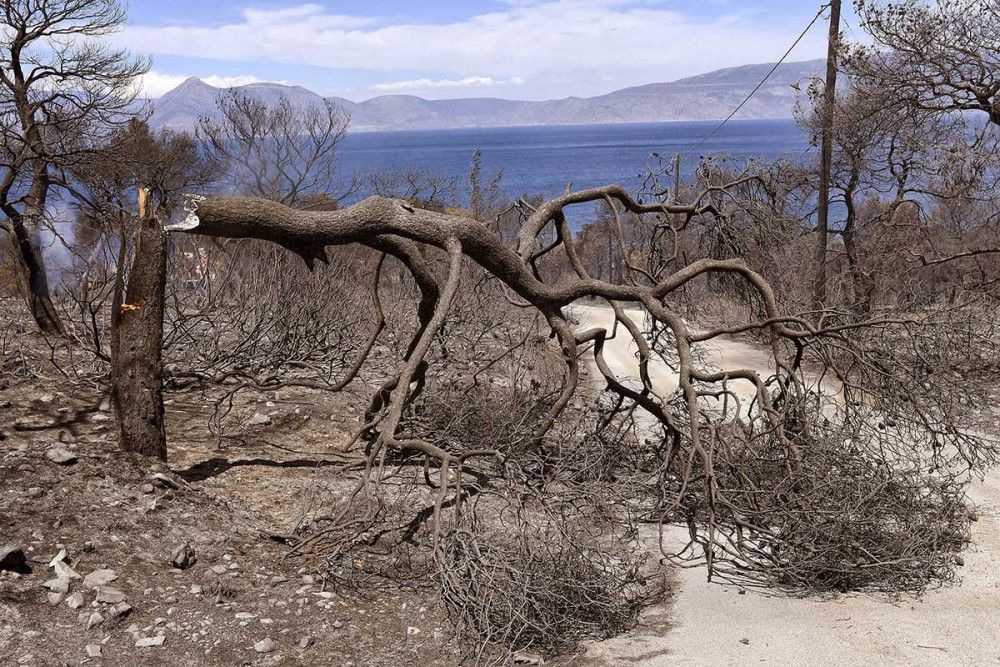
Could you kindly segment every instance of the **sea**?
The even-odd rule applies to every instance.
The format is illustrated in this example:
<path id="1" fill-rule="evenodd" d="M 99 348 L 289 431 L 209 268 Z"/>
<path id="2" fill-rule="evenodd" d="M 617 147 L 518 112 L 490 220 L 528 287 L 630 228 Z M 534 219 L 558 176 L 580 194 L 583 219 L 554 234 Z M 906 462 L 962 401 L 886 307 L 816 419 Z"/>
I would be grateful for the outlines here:
<path id="1" fill-rule="evenodd" d="M 465 186 L 474 152 L 480 150 L 484 178 L 501 171 L 500 193 L 511 199 L 527 195 L 555 196 L 567 190 L 617 183 L 638 194 L 649 171 L 671 165 L 675 155 L 682 155 L 681 177 L 689 180 L 703 157 L 726 157 L 736 169 L 753 158 L 807 160 L 811 153 L 808 139 L 791 119 L 774 120 L 732 120 L 720 127 L 719 121 L 681 121 L 657 123 L 543 126 L 369 132 L 347 133 L 340 148 L 338 170 L 345 181 L 355 175 L 384 174 L 416 170 L 442 178 L 455 178 Z M 42 246 L 49 267 L 70 264 L 68 247 L 75 239 L 74 229 L 69 215 L 57 216 L 56 234 L 43 234 Z M 570 224 L 575 230 L 593 218 L 597 204 L 567 212 Z"/>
<path id="2" fill-rule="evenodd" d="M 341 174 L 382 173 L 417 170 L 442 177 L 467 178 L 473 153 L 480 149 L 485 174 L 502 170 L 501 189 L 509 198 L 534 194 L 548 196 L 560 194 L 570 187 L 577 189 L 615 183 L 637 192 L 651 168 L 655 169 L 662 158 L 670 166 L 675 155 L 682 154 L 681 175 L 689 179 L 703 156 L 727 156 L 737 166 L 753 158 L 773 159 L 783 157 L 795 160 L 807 159 L 810 149 L 807 138 L 791 119 L 772 120 L 732 120 L 719 128 L 719 121 L 684 121 L 649 123 L 482 128 L 348 133 L 339 152 Z"/>

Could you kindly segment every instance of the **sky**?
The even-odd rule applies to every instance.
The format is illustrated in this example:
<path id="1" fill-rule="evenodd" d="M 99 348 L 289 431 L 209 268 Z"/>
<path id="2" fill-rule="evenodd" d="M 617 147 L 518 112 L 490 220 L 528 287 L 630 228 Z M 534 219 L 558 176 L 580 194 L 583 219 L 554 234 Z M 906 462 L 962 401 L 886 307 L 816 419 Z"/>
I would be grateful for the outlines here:
<path id="1" fill-rule="evenodd" d="M 285 0 L 130 0 L 128 26 L 113 38 L 137 53 L 152 56 L 153 67 L 144 80 L 144 94 L 156 98 L 193 75 L 219 87 L 267 80 L 307 87 L 317 93 L 359 101 L 383 94 L 413 94 L 432 99 L 462 97 L 497 97 L 534 100 L 597 95 L 633 85 L 672 80 L 730 66 L 777 61 L 823 4 L 809 0 L 388 0 L 319 0 L 307 3 Z M 827 24 L 820 20 L 789 57 L 789 61 L 824 57 Z M 849 26 L 853 17 L 845 6 Z"/>

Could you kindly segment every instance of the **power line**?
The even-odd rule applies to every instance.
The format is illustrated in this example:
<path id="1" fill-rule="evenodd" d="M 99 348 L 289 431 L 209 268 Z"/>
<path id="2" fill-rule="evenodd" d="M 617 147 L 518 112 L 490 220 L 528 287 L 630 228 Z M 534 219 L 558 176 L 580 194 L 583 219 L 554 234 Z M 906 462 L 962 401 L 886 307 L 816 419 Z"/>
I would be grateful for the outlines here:
<path id="1" fill-rule="evenodd" d="M 685 157 L 703 145 L 717 133 L 727 122 L 731 120 L 752 97 L 767 81 L 801 41 L 812 27 L 820 18 L 829 6 L 828 3 L 821 6 L 818 12 L 777 62 L 773 66 L 763 78 L 723 121 L 722 121 L 696 144 L 683 153 L 681 157 Z"/>

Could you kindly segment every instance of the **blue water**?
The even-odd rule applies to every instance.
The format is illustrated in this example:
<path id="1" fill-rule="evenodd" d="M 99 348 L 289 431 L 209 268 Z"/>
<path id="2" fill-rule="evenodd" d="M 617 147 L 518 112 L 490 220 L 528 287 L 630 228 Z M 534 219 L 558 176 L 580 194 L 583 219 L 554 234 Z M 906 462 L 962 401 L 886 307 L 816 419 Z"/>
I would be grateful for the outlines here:
<path id="1" fill-rule="evenodd" d="M 527 194 L 553 195 L 562 193 L 570 183 L 576 189 L 617 182 L 632 190 L 638 189 L 647 173 L 650 155 L 657 153 L 669 159 L 675 154 L 689 151 L 718 125 L 718 121 L 681 121 L 665 123 L 519 127 L 353 133 L 346 136 L 340 152 L 341 169 L 345 173 L 380 173 L 418 169 L 437 176 L 467 179 L 472 153 L 480 148 L 486 172 L 503 169 L 502 190 L 511 197 Z M 711 138 L 683 159 L 681 173 L 689 178 L 701 155 L 727 155 L 741 162 L 752 157 L 801 159 L 808 147 L 806 138 L 791 120 L 743 120 L 729 122 Z"/>
<path id="2" fill-rule="evenodd" d="M 808 146 L 806 138 L 791 120 L 732 120 L 702 145 L 693 148 L 718 125 L 718 121 L 687 121 L 663 123 L 491 128 L 353 133 L 346 135 L 339 154 L 341 174 L 387 173 L 418 169 L 436 177 L 457 178 L 464 188 L 475 149 L 481 149 L 486 179 L 494 170 L 502 169 L 501 190 L 510 198 L 526 195 L 554 196 L 563 193 L 570 184 L 576 189 L 618 183 L 637 193 L 648 171 L 652 153 L 662 155 L 670 165 L 674 154 L 691 152 L 682 161 L 681 175 L 689 179 L 702 155 L 727 155 L 739 165 L 750 157 L 804 159 Z M 49 233 L 42 238 L 47 262 L 53 266 L 66 264 L 70 259 L 64 244 Z M 578 207 L 568 215 L 573 229 L 592 219 L 596 205 Z M 56 224 L 64 241 L 73 242 L 73 224 L 68 221 Z"/>

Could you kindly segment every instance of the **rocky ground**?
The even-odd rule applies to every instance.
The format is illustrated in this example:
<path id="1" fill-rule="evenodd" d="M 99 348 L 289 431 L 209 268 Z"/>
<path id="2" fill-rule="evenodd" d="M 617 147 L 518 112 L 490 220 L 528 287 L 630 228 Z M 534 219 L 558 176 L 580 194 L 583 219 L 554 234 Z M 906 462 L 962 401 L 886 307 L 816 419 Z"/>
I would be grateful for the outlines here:
<path id="1" fill-rule="evenodd" d="M 338 422 L 351 420 L 353 408 L 273 395 L 243 408 L 243 435 L 222 449 L 205 431 L 207 411 L 197 400 L 174 397 L 170 410 L 171 459 L 168 465 L 133 459 L 118 453 L 107 407 L 85 412 L 80 422 L 64 428 L 49 427 L 77 409 L 98 403 L 101 396 L 77 396 L 46 383 L 0 380 L 0 615 L 0 665 L 243 665 L 294 664 L 313 665 L 456 664 L 459 653 L 432 588 L 365 595 L 331 589 L 313 565 L 286 556 L 288 547 L 268 536 L 288 529 L 305 496 L 316 491 L 318 474 L 327 462 L 316 451 L 338 433 Z"/>

